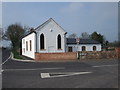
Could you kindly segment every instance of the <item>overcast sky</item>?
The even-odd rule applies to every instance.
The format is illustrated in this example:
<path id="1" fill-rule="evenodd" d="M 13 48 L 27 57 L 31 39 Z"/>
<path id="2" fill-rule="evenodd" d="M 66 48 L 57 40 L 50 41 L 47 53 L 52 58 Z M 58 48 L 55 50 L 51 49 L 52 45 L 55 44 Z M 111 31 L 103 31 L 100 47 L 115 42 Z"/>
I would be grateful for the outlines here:
<path id="1" fill-rule="evenodd" d="M 77 33 L 77 34 L 79 37 L 82 32 L 86 32 L 90 34 L 95 31 L 96 31 L 99 33 L 100 33 L 105 36 L 107 40 L 112 41 L 118 40 L 118 3 L 116 2 L 86 2 L 82 3 L 82 2 L 75 3 L 71 2 L 72 3 L 64 2 L 55 2 L 57 3 L 51 2 L 45 2 L 47 3 L 39 2 L 34 2 L 36 3 L 30 2 L 15 2 L 4 2 L 2 5 L 2 15 L 3 15 L 2 19 L 3 28 L 6 28 L 8 25 L 16 23 L 20 23 L 23 25 L 35 28 L 50 18 L 53 18 L 59 25 L 63 27 L 68 34 Z"/>

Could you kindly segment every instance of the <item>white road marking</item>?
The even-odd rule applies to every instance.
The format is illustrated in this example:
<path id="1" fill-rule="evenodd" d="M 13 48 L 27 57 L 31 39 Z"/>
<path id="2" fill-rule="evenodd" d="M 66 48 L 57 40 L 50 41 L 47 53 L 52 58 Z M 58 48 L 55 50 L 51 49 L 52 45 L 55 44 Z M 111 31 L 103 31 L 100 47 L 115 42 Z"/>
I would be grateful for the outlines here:
<path id="1" fill-rule="evenodd" d="M 4 70 L 1 70 L 2 73 Z"/>
<path id="2" fill-rule="evenodd" d="M 50 78 L 50 74 L 48 73 L 41 73 L 41 78 Z"/>
<path id="3" fill-rule="evenodd" d="M 40 68 L 43 69 L 66 69 L 63 67 L 57 67 L 55 68 Z"/>
<path id="4" fill-rule="evenodd" d="M 44 70 L 57 69 L 66 69 L 63 67 L 57 67 L 55 68 L 40 68 L 28 69 L 4 69 L 4 71 L 26 71 L 39 70 Z"/>
<path id="5" fill-rule="evenodd" d="M 10 55 L 2 64 L 2 65 L 6 63 L 11 57 L 11 53 Z"/>
<path id="6" fill-rule="evenodd" d="M 71 76 L 75 75 L 88 74 L 93 72 L 69 72 L 67 73 L 40 73 L 42 79 L 43 78 L 51 78 L 60 77 Z M 54 75 L 55 74 L 64 74 L 62 75 Z M 52 74 L 55 76 L 50 76 L 50 74 Z"/>
<path id="7" fill-rule="evenodd" d="M 118 66 L 118 64 L 114 64 L 116 65 L 106 65 L 94 66 L 91 67 L 103 67 L 114 66 Z"/>
<path id="8" fill-rule="evenodd" d="M 0 75 L 1 75 L 4 70 L 1 70 Z"/>

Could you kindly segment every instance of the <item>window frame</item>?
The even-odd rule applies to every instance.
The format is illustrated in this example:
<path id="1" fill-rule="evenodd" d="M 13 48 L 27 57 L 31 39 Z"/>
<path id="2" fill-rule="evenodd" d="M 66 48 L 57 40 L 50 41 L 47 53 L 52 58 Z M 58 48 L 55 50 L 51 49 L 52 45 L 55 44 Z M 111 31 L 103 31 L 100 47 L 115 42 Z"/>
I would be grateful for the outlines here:
<path id="1" fill-rule="evenodd" d="M 28 41 L 26 41 L 26 51 L 28 51 Z"/>
<path id="2" fill-rule="evenodd" d="M 45 38 L 43 32 L 40 36 L 40 50 L 45 50 Z"/>
<path id="3" fill-rule="evenodd" d="M 25 39 L 23 39 L 23 44 L 25 44 Z"/>
<path id="4" fill-rule="evenodd" d="M 97 50 L 97 46 L 93 46 L 93 51 L 98 51 Z M 95 50 L 94 49 L 95 47 Z"/>
<path id="5" fill-rule="evenodd" d="M 86 51 L 86 46 L 82 46 L 81 48 L 83 49 L 80 50 L 85 51 Z"/>
<path id="6" fill-rule="evenodd" d="M 72 46 L 68 46 L 68 52 L 73 52 L 73 47 Z"/>
<path id="7" fill-rule="evenodd" d="M 62 35 L 58 34 L 57 39 L 57 49 L 59 50 L 63 49 L 61 47 L 62 42 L 61 44 L 61 36 Z"/>
<path id="8" fill-rule="evenodd" d="M 28 41 L 31 43 L 29 43 L 30 47 L 30 51 L 32 51 L 32 40 Z"/>

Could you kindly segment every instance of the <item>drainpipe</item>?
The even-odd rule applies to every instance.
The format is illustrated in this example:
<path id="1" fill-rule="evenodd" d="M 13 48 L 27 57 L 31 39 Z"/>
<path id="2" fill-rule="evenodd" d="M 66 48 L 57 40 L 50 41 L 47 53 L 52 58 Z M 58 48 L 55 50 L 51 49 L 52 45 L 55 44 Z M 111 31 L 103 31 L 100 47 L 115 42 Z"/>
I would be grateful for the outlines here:
<path id="1" fill-rule="evenodd" d="M 79 59 L 79 56 L 78 47 L 80 40 L 80 38 L 76 38 L 77 48 L 77 59 Z"/>
<path id="2" fill-rule="evenodd" d="M 37 45 L 37 32 L 35 32 L 36 40 L 35 38 L 36 44 L 36 51 L 37 53 L 37 48 L 38 50 Z"/>
<path id="3" fill-rule="evenodd" d="M 65 32 L 64 35 L 64 39 L 65 51 L 66 53 L 67 44 L 66 40 L 66 36 L 67 32 Z"/>

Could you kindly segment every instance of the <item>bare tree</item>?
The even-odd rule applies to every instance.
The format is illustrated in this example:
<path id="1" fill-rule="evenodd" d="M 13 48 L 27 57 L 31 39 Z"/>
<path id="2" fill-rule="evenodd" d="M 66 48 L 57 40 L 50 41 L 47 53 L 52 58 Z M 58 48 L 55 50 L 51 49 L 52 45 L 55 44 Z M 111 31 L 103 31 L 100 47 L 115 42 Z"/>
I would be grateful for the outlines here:
<path id="1" fill-rule="evenodd" d="M 35 30 L 33 28 L 28 26 L 25 26 L 23 27 L 25 31 L 25 34 L 27 34 L 31 32 L 31 30 Z"/>
<path id="2" fill-rule="evenodd" d="M 3 30 L 0 26 L 0 40 L 2 40 L 3 36 Z"/>
<path id="3" fill-rule="evenodd" d="M 83 32 L 83 34 L 82 32 L 80 38 L 82 38 L 86 39 L 90 38 L 90 36 L 87 32 Z"/>
<path id="4" fill-rule="evenodd" d="M 67 37 L 70 38 L 77 38 L 77 37 L 76 33 L 72 33 L 74 34 L 71 34 Z"/>
<path id="5" fill-rule="evenodd" d="M 6 39 L 10 40 L 12 44 L 13 49 L 16 50 L 21 47 L 21 40 L 22 38 L 25 34 L 25 30 L 21 25 L 16 23 L 17 24 L 13 24 L 9 25 L 5 33 L 5 35 Z"/>

